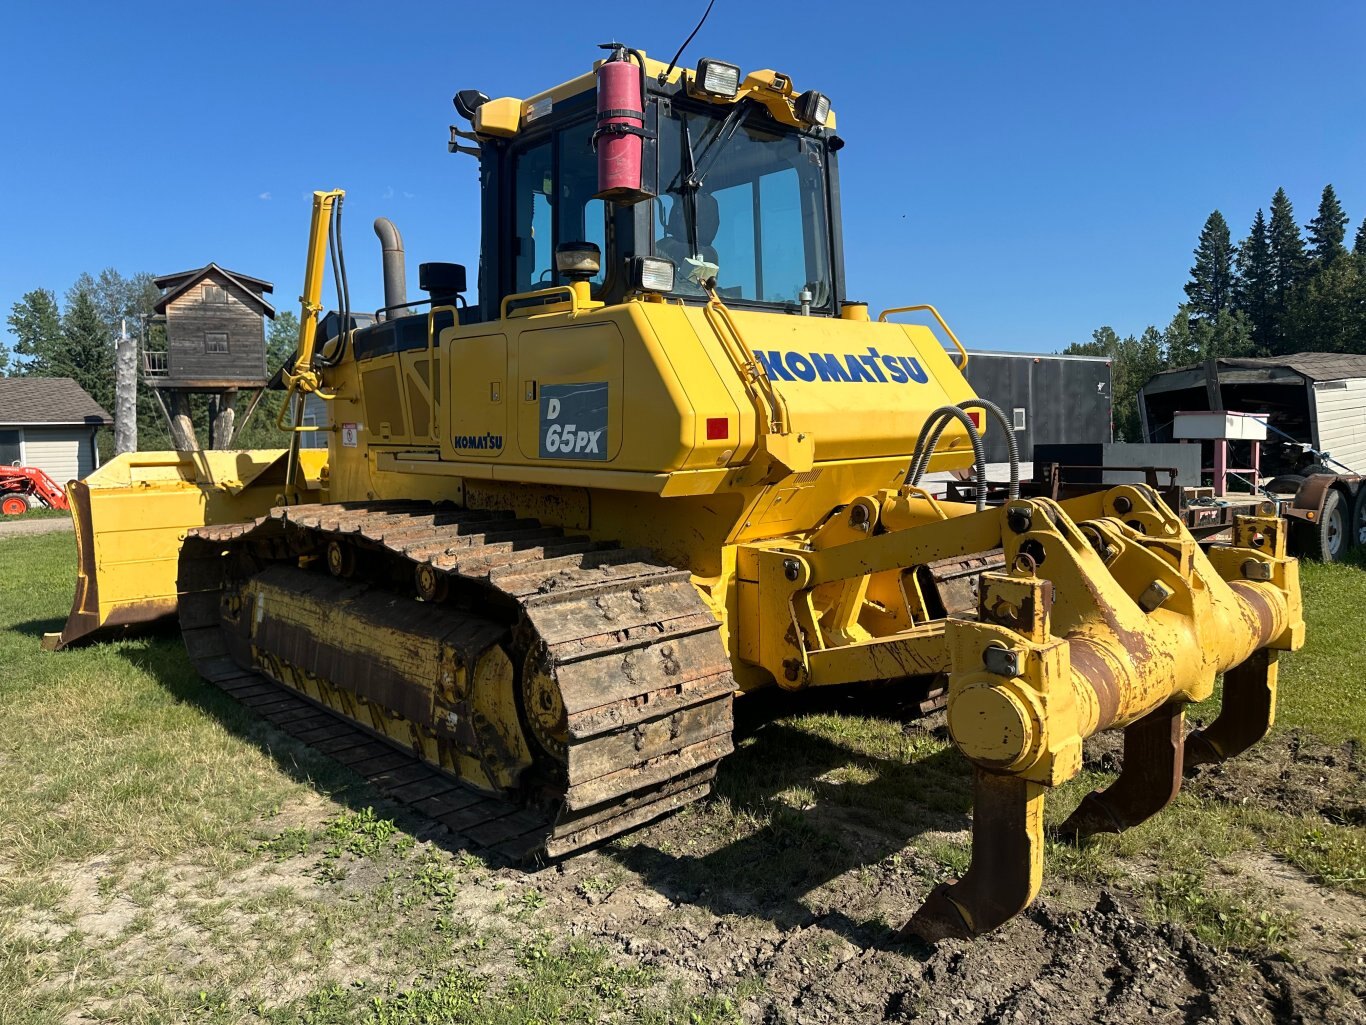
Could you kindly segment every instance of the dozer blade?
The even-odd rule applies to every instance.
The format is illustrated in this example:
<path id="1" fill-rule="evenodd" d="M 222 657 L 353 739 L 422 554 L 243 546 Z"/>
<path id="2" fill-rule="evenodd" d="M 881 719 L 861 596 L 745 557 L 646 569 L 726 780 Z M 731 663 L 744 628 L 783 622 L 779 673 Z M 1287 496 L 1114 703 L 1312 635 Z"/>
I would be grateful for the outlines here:
<path id="1" fill-rule="evenodd" d="M 285 482 L 288 451 L 266 450 L 131 453 L 118 456 L 84 479 L 70 482 L 67 491 L 77 544 L 77 581 L 71 612 L 62 632 L 44 635 L 43 648 L 57 651 L 94 634 L 153 622 L 177 613 L 177 570 L 180 548 L 188 530 L 201 526 L 251 521 L 279 503 Z M 302 480 L 315 489 L 326 458 L 325 449 L 300 452 Z"/>

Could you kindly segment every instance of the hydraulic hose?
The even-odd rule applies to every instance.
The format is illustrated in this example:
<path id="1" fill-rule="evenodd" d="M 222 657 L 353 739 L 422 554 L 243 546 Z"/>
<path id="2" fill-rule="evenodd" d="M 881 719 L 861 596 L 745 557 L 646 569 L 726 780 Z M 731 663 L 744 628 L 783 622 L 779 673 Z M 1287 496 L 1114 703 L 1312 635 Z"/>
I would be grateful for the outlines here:
<path id="1" fill-rule="evenodd" d="M 988 399 L 976 398 L 959 404 L 959 408 L 966 409 L 979 407 L 991 414 L 1001 427 L 1007 443 L 1009 463 L 1009 498 L 1013 500 L 1020 497 L 1020 469 L 1018 444 L 1013 427 L 1000 406 Z"/>
<path id="2" fill-rule="evenodd" d="M 940 438 L 951 420 L 956 419 L 965 427 L 971 439 L 974 434 L 980 437 L 975 424 L 958 406 L 945 406 L 933 411 L 925 422 L 910 465 L 904 479 L 904 483 L 919 484 L 937 447 Z M 974 446 L 974 463 L 981 462 L 980 472 L 985 472 L 984 450 L 980 454 Z M 975 465 L 974 470 L 980 469 Z"/>
<path id="3" fill-rule="evenodd" d="M 1001 427 L 1007 441 L 1009 464 L 1009 499 L 1017 499 L 1020 494 L 1020 474 L 1018 444 L 1011 425 L 1000 407 L 989 400 L 977 398 L 958 404 L 958 409 L 980 408 L 992 415 Z M 922 441 L 928 437 L 928 441 L 917 447 L 915 456 L 905 479 L 909 483 L 918 485 L 942 433 L 949 421 L 949 417 L 940 415 L 937 419 L 934 413 L 926 424 L 926 433 L 922 433 Z M 934 427 L 929 426 L 934 420 Z"/>
<path id="4" fill-rule="evenodd" d="M 964 426 L 973 449 L 976 484 L 976 504 L 978 511 L 984 510 L 986 502 L 986 470 L 985 451 L 980 434 L 967 413 L 959 405 L 941 406 L 930 414 L 923 427 L 913 455 L 911 467 L 904 481 L 917 485 L 927 465 L 939 438 L 951 419 L 956 419 Z"/>

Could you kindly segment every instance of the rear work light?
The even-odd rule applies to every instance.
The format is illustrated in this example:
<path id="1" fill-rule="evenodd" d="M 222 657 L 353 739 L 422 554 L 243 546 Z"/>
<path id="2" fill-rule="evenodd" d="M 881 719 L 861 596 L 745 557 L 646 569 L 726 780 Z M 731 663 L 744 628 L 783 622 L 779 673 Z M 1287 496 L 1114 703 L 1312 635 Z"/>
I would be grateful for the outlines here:
<path id="1" fill-rule="evenodd" d="M 655 292 L 669 292 L 673 290 L 675 279 L 675 268 L 672 261 L 665 257 L 651 256 L 649 257 L 638 257 L 632 262 L 631 273 L 631 286 L 639 290 Z"/>

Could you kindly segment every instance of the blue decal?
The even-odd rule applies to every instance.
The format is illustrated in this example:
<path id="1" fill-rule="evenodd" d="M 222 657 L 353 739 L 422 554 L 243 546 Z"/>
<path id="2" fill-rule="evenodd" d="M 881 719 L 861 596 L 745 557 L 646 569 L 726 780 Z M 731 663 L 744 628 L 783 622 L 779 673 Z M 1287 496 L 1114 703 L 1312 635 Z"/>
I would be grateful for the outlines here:
<path id="1" fill-rule="evenodd" d="M 883 354 L 870 346 L 865 353 L 850 354 L 782 352 L 777 350 L 755 350 L 755 357 L 763 373 L 772 380 L 813 382 L 817 379 L 824 381 L 928 384 L 929 376 L 916 358 Z"/>

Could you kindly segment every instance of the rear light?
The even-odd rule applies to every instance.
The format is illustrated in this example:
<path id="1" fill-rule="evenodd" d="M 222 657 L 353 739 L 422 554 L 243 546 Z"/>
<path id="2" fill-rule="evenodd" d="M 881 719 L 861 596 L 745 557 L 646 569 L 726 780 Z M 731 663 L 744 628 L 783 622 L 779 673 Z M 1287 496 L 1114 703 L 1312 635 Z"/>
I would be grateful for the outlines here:
<path id="1" fill-rule="evenodd" d="M 980 431 L 982 427 L 982 412 L 977 410 L 967 411 L 967 417 L 976 429 Z"/>
<path id="2" fill-rule="evenodd" d="M 726 440 L 729 436 L 729 427 L 728 418 L 722 417 L 711 417 L 706 419 L 706 437 L 708 441 L 719 440 Z"/>

